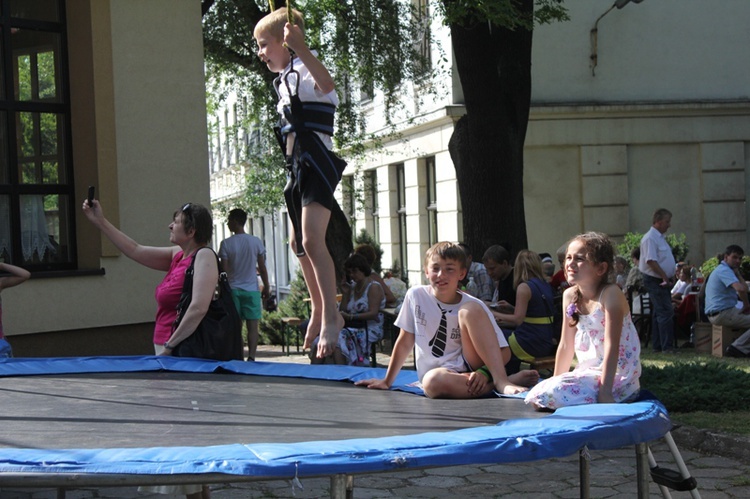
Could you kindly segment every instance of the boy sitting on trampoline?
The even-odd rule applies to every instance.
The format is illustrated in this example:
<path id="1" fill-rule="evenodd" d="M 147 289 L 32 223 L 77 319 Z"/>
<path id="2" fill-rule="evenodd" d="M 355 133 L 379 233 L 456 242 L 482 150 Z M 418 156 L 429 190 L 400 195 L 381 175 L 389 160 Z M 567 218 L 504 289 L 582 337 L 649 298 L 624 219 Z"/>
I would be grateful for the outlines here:
<path id="1" fill-rule="evenodd" d="M 503 394 L 515 394 L 525 391 L 538 381 L 538 373 L 532 370 L 522 371 L 508 378 L 504 365 L 510 358 L 510 350 L 503 334 L 483 302 L 458 290 L 458 285 L 467 272 L 465 254 L 461 247 L 449 242 L 439 242 L 426 251 L 424 271 L 429 284 L 411 287 L 407 292 L 401 310 L 395 323 L 401 329 L 384 379 L 371 379 L 359 381 L 357 385 L 380 389 L 390 389 L 405 360 L 414 347 L 418 377 L 426 396 L 433 398 L 474 398 L 489 395 L 493 390 Z"/>

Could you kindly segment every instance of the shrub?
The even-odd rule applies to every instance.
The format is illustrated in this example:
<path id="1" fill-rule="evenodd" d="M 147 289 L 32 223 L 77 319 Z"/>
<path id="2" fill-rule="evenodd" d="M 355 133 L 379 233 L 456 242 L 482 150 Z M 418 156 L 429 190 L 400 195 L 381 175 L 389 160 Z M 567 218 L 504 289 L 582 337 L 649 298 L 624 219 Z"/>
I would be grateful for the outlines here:
<path id="1" fill-rule="evenodd" d="M 706 278 L 719 264 L 719 259 L 715 256 L 705 261 L 700 267 L 700 271 Z M 739 268 L 741 276 L 747 281 L 750 280 L 750 255 L 744 255 Z"/>
<path id="2" fill-rule="evenodd" d="M 654 393 L 670 412 L 685 413 L 699 411 L 718 413 L 740 410 L 747 410 L 747 402 L 750 398 L 750 373 L 741 370 L 718 361 L 700 362 L 692 361 L 688 362 L 678 362 L 664 367 L 648 366 L 644 365 L 640 381 L 642 387 Z"/>
<path id="3" fill-rule="evenodd" d="M 283 339 L 281 334 L 282 324 L 281 319 L 284 317 L 298 317 L 302 319 L 308 318 L 309 314 L 308 304 L 303 301 L 310 296 L 309 295 L 301 270 L 298 269 L 295 279 L 290 284 L 290 292 L 285 299 L 280 302 L 276 311 L 270 312 L 264 311 L 261 319 L 259 323 L 259 344 L 271 344 L 278 345 L 283 343 Z"/>
<path id="4" fill-rule="evenodd" d="M 686 236 L 683 232 L 679 234 L 671 233 L 664 237 L 671 248 L 676 262 L 685 261 L 689 251 L 689 246 L 686 241 Z M 622 242 L 616 246 L 617 253 L 629 260 L 632 249 L 639 246 L 644 234 L 636 232 L 628 232 L 624 237 Z"/>
<path id="5" fill-rule="evenodd" d="M 367 244 L 371 246 L 375 251 L 376 256 L 375 261 L 372 266 L 372 269 L 376 272 L 380 273 L 382 269 L 382 265 L 381 258 L 382 260 L 383 251 L 380 246 L 378 242 L 364 229 L 362 229 L 359 234 L 355 237 L 354 244 L 355 247 L 361 244 Z"/>
<path id="6" fill-rule="evenodd" d="M 712 257 L 704 262 L 700 267 L 701 273 L 706 277 L 718 266 L 719 262 L 718 257 Z"/>

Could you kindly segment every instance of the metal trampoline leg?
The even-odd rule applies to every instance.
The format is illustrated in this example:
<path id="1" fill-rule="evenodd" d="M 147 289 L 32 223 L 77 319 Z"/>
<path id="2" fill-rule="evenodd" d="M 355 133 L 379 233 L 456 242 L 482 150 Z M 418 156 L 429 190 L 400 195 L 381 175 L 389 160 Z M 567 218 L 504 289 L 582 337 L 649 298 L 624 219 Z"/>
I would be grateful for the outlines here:
<path id="1" fill-rule="evenodd" d="M 640 499 L 646 499 L 649 495 L 649 460 L 650 452 L 646 443 L 640 443 L 635 445 L 636 455 L 637 485 L 637 497 Z"/>
<path id="2" fill-rule="evenodd" d="M 670 451 L 680 471 L 676 471 L 658 466 L 649 448 L 648 451 L 651 477 L 660 487 L 663 496 L 666 498 L 670 497 L 669 489 L 680 491 L 689 491 L 691 495 L 694 499 L 700 499 L 700 494 L 697 488 L 697 481 L 691 476 L 673 439 L 669 431 L 663 437 L 668 445 Z"/>
<path id="3" fill-rule="evenodd" d="M 66 495 L 66 489 L 61 487 L 56 489 L 56 495 L 57 499 L 65 499 Z"/>
<path id="4" fill-rule="evenodd" d="M 590 475 L 589 471 L 590 461 L 590 456 L 587 447 L 585 447 L 579 451 L 579 469 L 580 491 L 580 499 L 589 499 L 590 495 Z"/>
<path id="5" fill-rule="evenodd" d="M 353 499 L 353 477 L 350 475 L 342 474 L 332 475 L 331 479 L 330 495 L 331 499 Z"/>
<path id="6" fill-rule="evenodd" d="M 650 468 L 652 469 L 658 467 L 658 466 L 649 447 L 647 446 L 647 454 Z M 664 499 L 671 499 L 671 494 L 666 486 L 657 483 L 660 490 Z"/>
<path id="7" fill-rule="evenodd" d="M 697 488 L 697 484 L 691 476 L 679 451 L 670 432 L 667 432 L 664 437 L 668 445 L 677 465 L 681 475 L 685 480 L 689 479 L 693 481 L 693 487 L 690 491 L 692 497 L 696 499 L 700 499 L 700 494 Z"/>

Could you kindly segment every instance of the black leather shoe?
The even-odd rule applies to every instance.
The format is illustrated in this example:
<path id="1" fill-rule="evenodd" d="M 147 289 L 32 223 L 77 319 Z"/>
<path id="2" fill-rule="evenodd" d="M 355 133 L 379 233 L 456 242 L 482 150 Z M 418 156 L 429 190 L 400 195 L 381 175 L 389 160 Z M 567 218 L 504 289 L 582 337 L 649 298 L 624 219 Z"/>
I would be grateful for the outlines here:
<path id="1" fill-rule="evenodd" d="M 729 346 L 728 346 L 725 352 L 725 356 L 729 357 L 740 358 L 748 358 L 748 354 L 745 354 L 735 347 L 731 345 Z"/>

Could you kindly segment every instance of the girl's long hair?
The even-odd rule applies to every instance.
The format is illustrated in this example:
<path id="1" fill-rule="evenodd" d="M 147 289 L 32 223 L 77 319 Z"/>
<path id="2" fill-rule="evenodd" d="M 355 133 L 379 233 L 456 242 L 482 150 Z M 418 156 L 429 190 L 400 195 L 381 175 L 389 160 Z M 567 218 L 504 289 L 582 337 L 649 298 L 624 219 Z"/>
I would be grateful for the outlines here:
<path id="1" fill-rule="evenodd" d="M 526 282 L 535 277 L 544 280 L 544 276 L 542 268 L 541 260 L 538 254 L 530 250 L 521 250 L 517 256 L 514 265 L 514 278 L 513 283 L 514 289 L 517 289 L 520 283 Z"/>
<path id="2" fill-rule="evenodd" d="M 569 242 L 578 241 L 583 243 L 586 259 L 594 265 L 602 263 L 607 263 L 607 272 L 603 274 L 601 281 L 597 289 L 601 289 L 607 284 L 612 282 L 612 276 L 614 272 L 614 247 L 608 235 L 603 233 L 595 232 L 588 232 L 575 237 Z M 582 297 L 580 290 L 576 285 L 574 299 L 570 306 L 570 313 L 564 310 L 570 319 L 569 324 L 576 327 L 580 315 L 578 305 Z"/>

